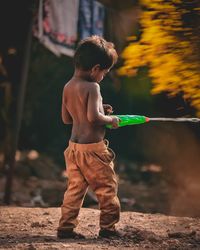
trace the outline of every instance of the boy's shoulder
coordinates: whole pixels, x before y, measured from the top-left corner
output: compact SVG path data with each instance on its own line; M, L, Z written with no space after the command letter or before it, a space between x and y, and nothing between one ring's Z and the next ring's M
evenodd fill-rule
M97 93L95 94L99 93L100 89L100 87L98 83L94 82L88 82L87 87L86 88L89 93L93 94Z
M99 90L100 88L99 84L97 82L93 82L84 80L78 80L80 81L69 80L64 86L63 90L66 90L71 87L76 85L77 86L78 84L78 87L90 90L90 89L93 90Z

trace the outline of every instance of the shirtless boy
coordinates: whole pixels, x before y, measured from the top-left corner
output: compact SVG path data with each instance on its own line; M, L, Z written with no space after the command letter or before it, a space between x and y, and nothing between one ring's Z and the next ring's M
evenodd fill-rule
M102 38L98 36L93 36L85 39L80 42L74 57L75 71L73 76L69 82L64 86L62 106L62 119L65 124L73 124L72 131L68 146L64 153L67 168L68 186L67 190L64 195L63 203L61 207L61 216L57 233L58 238L81 238L85 236L76 233L74 230L78 223L77 218L89 185L95 193L99 202L100 214L100 227L99 236L104 237L110 237L118 235L114 225L119 221L120 211L120 204L117 195L117 181L113 162L115 155L113 151L109 148L106 140L104 140L106 124L111 124L113 128L118 128L119 118L115 116L109 116L112 112L112 107L109 105L103 105L100 90L100 83L112 67L117 62L117 54L112 43L107 42Z

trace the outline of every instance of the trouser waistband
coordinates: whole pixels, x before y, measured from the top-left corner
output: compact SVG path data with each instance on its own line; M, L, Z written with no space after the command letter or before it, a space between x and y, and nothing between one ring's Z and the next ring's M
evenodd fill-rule
M101 141L96 143L82 144L77 143L73 142L70 139L69 141L69 145L70 149L81 151L99 151L107 149L109 145L109 141L105 139Z

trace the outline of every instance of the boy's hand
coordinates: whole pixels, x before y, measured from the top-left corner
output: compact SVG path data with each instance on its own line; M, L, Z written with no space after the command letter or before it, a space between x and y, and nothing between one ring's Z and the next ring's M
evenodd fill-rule
M107 104L103 104L103 108L104 108L105 115L109 115L113 113L113 109L111 105Z
M121 121L120 118L119 118L116 116L112 116L112 121L111 126L112 124L112 129L115 129L119 127L119 122Z

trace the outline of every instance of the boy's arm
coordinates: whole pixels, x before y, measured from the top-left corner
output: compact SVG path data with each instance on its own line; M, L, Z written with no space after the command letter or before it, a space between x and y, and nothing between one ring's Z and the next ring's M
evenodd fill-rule
M101 100L100 88L98 84L94 82L89 90L88 102L87 107L87 117L89 122L94 123L101 125L111 124L113 119L113 118L102 114L102 113L99 112L99 107Z
M64 124L72 124L73 122L72 118L67 109L65 103L64 99L64 95L63 93L62 104L62 109L61 114L62 120Z

